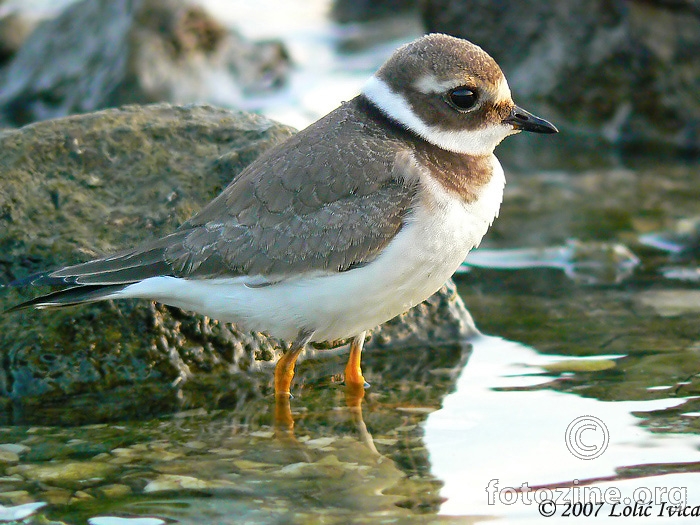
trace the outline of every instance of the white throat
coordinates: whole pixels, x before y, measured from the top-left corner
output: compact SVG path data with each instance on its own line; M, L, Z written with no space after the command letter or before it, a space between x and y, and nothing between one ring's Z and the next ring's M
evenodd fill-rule
M420 136L427 141L443 149L457 153L482 156L491 154L497 145L506 137L515 132L511 126L505 125L495 125L476 130L444 130L437 126L429 126L415 114L411 107L403 96L395 92L382 80L373 75L364 86L362 93L387 116L403 125Z

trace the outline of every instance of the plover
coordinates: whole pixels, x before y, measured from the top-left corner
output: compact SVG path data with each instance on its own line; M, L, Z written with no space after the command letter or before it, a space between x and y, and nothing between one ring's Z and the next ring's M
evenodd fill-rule
M12 284L54 285L61 289L13 307L53 308L108 299L145 298L200 313L251 331L261 331L292 343L275 367L275 394L288 397L296 359L307 343L351 339L351 351L346 371L346 383L364 384L359 361L366 331L415 306L439 289L480 241L499 212L505 181L503 170L492 151L506 137L520 131L556 133L556 127L514 105L506 79L495 61L481 48L467 41L441 34L429 34L399 48L364 86L362 93L281 144L267 151L240 173L219 196L170 235L144 245L98 259L34 275Z

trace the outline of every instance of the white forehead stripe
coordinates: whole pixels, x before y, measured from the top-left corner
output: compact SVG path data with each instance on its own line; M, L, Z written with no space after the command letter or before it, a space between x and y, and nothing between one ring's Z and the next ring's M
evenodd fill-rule
M498 101L508 101L512 100L512 94L506 79L503 76L498 86Z
M362 93L387 116L414 132L427 141L443 149L463 154L476 155L490 155L496 146L507 136L515 132L511 126L505 125L494 125L475 130L467 130L459 131L442 129L437 126L430 126L423 122L414 112L403 96L392 91L387 84L376 76L372 76L364 86Z
M440 82L432 74L427 74L420 77L419 79L415 81L414 85L417 90L425 94L442 93L454 88L459 87L460 83L453 81L448 82L446 81Z

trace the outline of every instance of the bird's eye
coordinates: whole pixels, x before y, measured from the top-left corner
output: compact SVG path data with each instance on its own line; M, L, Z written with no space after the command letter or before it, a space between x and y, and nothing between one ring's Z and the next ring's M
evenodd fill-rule
M472 89L465 87L459 87L452 90L447 93L447 102L459 111L468 111L474 108L478 100L477 93Z

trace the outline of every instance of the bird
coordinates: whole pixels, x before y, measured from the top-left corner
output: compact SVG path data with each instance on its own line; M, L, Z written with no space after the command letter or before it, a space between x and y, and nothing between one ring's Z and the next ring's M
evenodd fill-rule
M10 283L15 286L48 285L58 289L10 308L56 308L104 300L135 298L152 300L236 324L239 329L265 333L290 343L275 366L275 396L288 399L297 358L308 344L351 339L350 354L345 371L345 384L363 384L361 354L367 331L410 309L437 291L452 275L472 248L477 246L499 213L506 177L493 149L507 136L523 131L546 134L559 132L555 126L514 104L508 83L498 64L480 47L463 39L433 32L399 47L366 83L358 95L253 161L211 202L169 235L110 255L32 275Z

